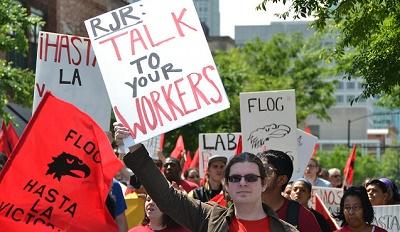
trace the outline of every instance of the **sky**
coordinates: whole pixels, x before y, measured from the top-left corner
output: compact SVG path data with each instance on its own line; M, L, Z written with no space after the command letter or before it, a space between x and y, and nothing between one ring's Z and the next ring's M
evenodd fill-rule
M276 13L282 13L288 9L291 1L287 1L286 5L274 3L275 4L269 3L267 6L268 12L262 11L264 10L258 11L255 9L258 4L262 2L262 0L220 0L220 35L225 36L227 35L234 38L234 25L268 25L272 21L280 21L284 20L273 15ZM286 20L293 20L290 18Z

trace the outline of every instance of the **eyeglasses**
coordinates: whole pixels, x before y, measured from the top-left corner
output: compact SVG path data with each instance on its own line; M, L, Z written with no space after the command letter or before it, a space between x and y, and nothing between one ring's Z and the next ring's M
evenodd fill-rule
M353 205L355 206L345 206L344 209L345 212L349 212L351 211L356 212L362 209L362 206L358 205Z
M315 165L310 164L305 167L310 168L315 168L319 166Z
M341 175L333 175L330 177L337 178L341 178Z
M232 175L228 177L228 181L232 183L238 183L240 182L242 178L244 178L246 182L255 182L259 179L257 178L261 178L262 177L254 174L247 174L243 176L241 175Z

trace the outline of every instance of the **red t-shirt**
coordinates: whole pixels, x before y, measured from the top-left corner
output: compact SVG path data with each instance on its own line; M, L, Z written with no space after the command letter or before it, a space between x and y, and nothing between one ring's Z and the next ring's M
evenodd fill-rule
M348 225L346 225L340 229L335 231L336 232L350 232L352 231ZM388 231L380 227L376 226L373 225L373 229L370 231L375 232L386 232Z
M264 218L259 220L254 221L250 221L239 219L235 217L233 218L231 223L229 225L229 232L269 232L270 230L270 220L268 216Z
M321 230L317 220L316 219L312 212L302 206L300 206L299 211L298 221L298 225L297 229L301 232L320 232ZM284 203L280 209L275 213L277 213L279 218L283 220L286 220L286 218L288 207L289 200L285 199Z

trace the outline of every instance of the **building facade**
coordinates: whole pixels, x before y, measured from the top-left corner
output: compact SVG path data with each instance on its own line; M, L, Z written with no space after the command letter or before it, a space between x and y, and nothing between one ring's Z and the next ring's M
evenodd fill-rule
M219 36L220 34L220 19L219 4L219 0L193 0L194 4L200 20L202 22L208 27L209 31L209 36Z

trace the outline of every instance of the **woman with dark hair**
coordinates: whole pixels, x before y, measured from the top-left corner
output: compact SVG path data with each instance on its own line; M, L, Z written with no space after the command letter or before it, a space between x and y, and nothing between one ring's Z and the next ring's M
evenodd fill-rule
M386 230L379 227L371 224L374 218L374 211L366 190L363 186L358 187L351 187L345 191L341 200L340 205L340 209L338 213L334 217L342 222L342 228L336 231L341 232L355 231L360 232L385 232Z
M151 232L155 231L160 232L188 232L186 230L175 222L167 215L160 211L160 210L151 198L151 197L147 195L144 210L145 208L145 216L141 226L137 226L129 230L129 232Z

